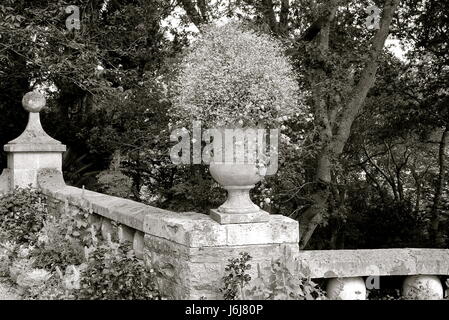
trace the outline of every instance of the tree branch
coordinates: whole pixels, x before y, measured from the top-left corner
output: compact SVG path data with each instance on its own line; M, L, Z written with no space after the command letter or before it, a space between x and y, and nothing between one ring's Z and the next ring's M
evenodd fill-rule
M179 0L187 15L191 21L193 23L198 27L202 24L207 22L208 21L204 20L202 15L197 9L194 4L192 0ZM204 0L203 1L199 0L199 6L201 10L205 9L205 7L202 8L200 4L200 3L204 3Z
M280 16L279 27L278 29L280 33L286 33L288 29L288 17L290 6L289 0L281 0L281 5Z
M334 151L337 155L341 153L350 134L352 123L362 107L368 92L374 84L378 66L378 59L381 54L389 33L389 29L400 0L388 0L385 5L379 29L373 38L371 48L369 54L369 60L366 65L356 86L352 91L351 98L343 115L335 139Z

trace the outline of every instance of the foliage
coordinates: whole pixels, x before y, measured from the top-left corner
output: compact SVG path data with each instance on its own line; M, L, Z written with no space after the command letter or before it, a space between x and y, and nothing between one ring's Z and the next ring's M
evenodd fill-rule
M240 24L231 22L223 26L210 25L203 27L201 37L195 41L179 66L181 72L173 85L173 104L172 113L175 118L182 119L184 124L196 120L212 128L237 124L249 127L261 125L278 127L285 120L287 116L300 109L298 87L292 67L288 59L284 56L282 47L278 41L266 35L254 32Z
M118 245L110 243L107 245L100 245L93 251L89 253L88 258L87 266L82 273L80 290L76 293L79 299L107 300L130 299L134 300L139 299L158 299L159 295L156 289L154 277L154 272L146 270L144 263L136 258L132 250L125 244Z
M121 172L117 171L107 170L109 171L103 171L98 174L97 178L98 182L101 186L100 191L106 194L118 197L127 198L131 193L132 180Z
M248 290L248 293L256 299L271 300L320 300L325 299L325 294L311 279L292 274L291 271L281 259L279 259L272 262L270 267L268 267L262 272L259 266L259 276L254 280L252 288ZM264 277L263 274L268 273L268 276Z
M258 266L258 276L254 279L247 273L251 268L249 262L252 258L247 252L241 252L239 258L229 259L229 263L224 270L229 273L222 279L224 286L219 290L223 293L225 300L247 299L248 297L259 300L320 300L325 299L325 292L318 287L319 286L310 279L301 276L297 269L292 272L286 250L284 258L272 261L270 265L261 270L259 263Z
M30 299L158 299L159 295L155 285L154 272L146 270L143 261L137 259L128 244L113 243L110 238L105 241L97 238L95 228L86 222L91 212L71 207L66 203L59 214L54 216L48 214L45 199L38 191L31 189L16 189L13 195L1 196L3 222L0 226L2 241L0 251L0 273L9 275L14 281L25 284L23 295ZM28 218L31 223L27 225L22 217Z
M27 290L26 295L27 299L46 300L75 300L76 298L73 291L68 289L67 288L57 274L53 274L42 286L32 287Z
M83 261L83 248L80 241L76 241L76 238L67 235L67 231L68 225L66 224L67 220L62 218L58 221L53 217L51 217L44 223L44 227L40 231L39 241L33 250L32 255L34 259L33 267L46 269L50 271L55 271L57 267L64 268L68 265L80 265Z
M252 268L249 262L252 258L249 254L245 252L241 252L240 257L236 258L230 259L228 264L225 268L225 271L229 273L222 279L224 286L220 290L223 294L225 300L245 299L244 287L250 283L251 276L246 272Z
M27 243L32 244L37 241L37 233L42 228L47 214L48 214L45 201L45 196L37 190L29 188L16 188L14 191L5 195L0 197L0 227L7 236L7 239L19 243Z

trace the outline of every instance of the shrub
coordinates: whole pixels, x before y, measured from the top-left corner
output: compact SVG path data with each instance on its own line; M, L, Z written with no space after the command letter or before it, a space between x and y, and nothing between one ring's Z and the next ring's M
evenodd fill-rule
M132 179L124 174L118 170L109 170L100 172L97 176L98 182L100 186L100 191L106 194L119 197L125 198L129 197L131 193L132 183Z
M103 244L94 249L88 256L87 267L82 271L80 289L77 293L78 299L105 300L120 300L124 299L139 300L155 300L160 298L158 291L157 291L153 272L146 270L144 263L136 258L133 251L129 249L129 244L114 244L110 241L107 245Z
M38 247L33 250L32 255L35 259L33 265L36 268L40 268L45 269L50 271L54 271L56 267L62 268L68 265L77 265L83 263L83 256L82 247L74 241L66 240L65 241L61 239L61 241L55 242L50 242Z
M234 22L222 26L210 25L205 27L199 39L194 43L181 62L179 74L173 85L173 102L172 115L190 123L195 120L202 121L203 125L217 127L238 124L248 127L263 125L278 127L285 117L301 108L298 92L299 88L289 61L284 54L281 44L270 36L255 32L241 24Z
M89 225L86 220L90 212L65 205L60 215L44 217L47 212L44 199L38 191L17 189L13 195L8 195L2 198L0 234L2 238L0 242L0 274L7 275L22 288L24 297L30 299L160 299L153 272L146 270L144 263L136 258L128 244L113 243L110 238L100 243L94 227ZM28 232L27 227L33 232Z
M43 226L38 235L38 240L31 254L34 259L34 267L54 271L56 267L64 268L68 265L77 265L82 263L84 259L84 245L92 245L93 239L91 232L88 228L87 217L89 213L83 210L73 209L66 205L59 217L50 216L44 221Z
M280 260L273 261L271 265L268 269L270 275L266 278L263 277L261 272L259 270L259 276L255 279L253 287L249 292L257 299L280 300L321 300L325 299L325 292L315 283L309 278L304 277L299 274L293 274L285 264Z
M246 272L252 268L249 262L252 258L248 253L241 252L239 258L229 259L229 263L224 269L229 273L223 278L224 286L220 290L223 294L225 300L235 300L240 297L240 298L245 299L244 287L248 285L252 277L248 274Z
M39 231L43 226L43 223L47 214L46 200L45 196L37 190L29 188L24 189L20 188L16 188L13 192L0 197L0 226L3 235L6 239L19 243L28 243L33 244L37 239L37 235Z
M272 261L271 265L262 270L258 264L258 277L252 280L250 275L245 273L252 268L248 262L253 258L247 253L240 253L240 258L231 259L225 269L229 273L223 278L224 286L220 291L223 292L225 300L248 299L248 298L262 300L320 300L325 299L325 292L319 288L320 287L309 278L301 276L299 272L291 273L291 268L288 264L285 252L283 261L280 259Z

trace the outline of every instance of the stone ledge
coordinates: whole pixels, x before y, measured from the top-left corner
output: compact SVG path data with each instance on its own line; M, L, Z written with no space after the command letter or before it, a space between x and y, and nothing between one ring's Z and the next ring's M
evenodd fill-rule
M247 245L273 244L282 243L298 243L298 222L291 219L280 215L269 215L268 222L244 224L232 224L222 225L213 220L208 216L203 214L191 212L184 213L163 212L147 215L144 222L144 232L168 240L190 247L240 246Z
M143 232L190 247L235 246L286 243L298 243L298 222L280 215L269 215L268 222L241 224L222 225L213 220L207 215L193 212L177 213L142 204L137 202L65 185L63 181L62 174L58 171L46 169L39 171L38 183L43 192L58 200L80 207Z
M449 275L449 249L421 249L405 248L403 249L374 249L352 250L320 250L300 251L296 258L299 263L299 269L303 275L313 278L326 278L347 277L370 276L376 275L383 276L406 275Z
M143 231L144 220L145 216L159 213L168 214L173 214L172 212L150 206L130 200L103 194L91 191L65 185L61 172L57 170L47 169L39 170L38 177L38 184L43 192L57 200L68 203L86 210L90 210L99 215L118 222L137 230Z

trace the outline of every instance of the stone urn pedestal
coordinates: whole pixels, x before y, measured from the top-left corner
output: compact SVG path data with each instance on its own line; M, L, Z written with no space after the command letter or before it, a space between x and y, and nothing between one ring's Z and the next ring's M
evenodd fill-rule
M221 224L233 224L246 223L267 222L269 218L269 213L260 209L257 205L252 202L249 192L263 177L254 163L216 163L212 162L210 165L210 172L212 176L223 188L227 190L228 196L226 201L217 209L211 209L210 213L210 217Z

